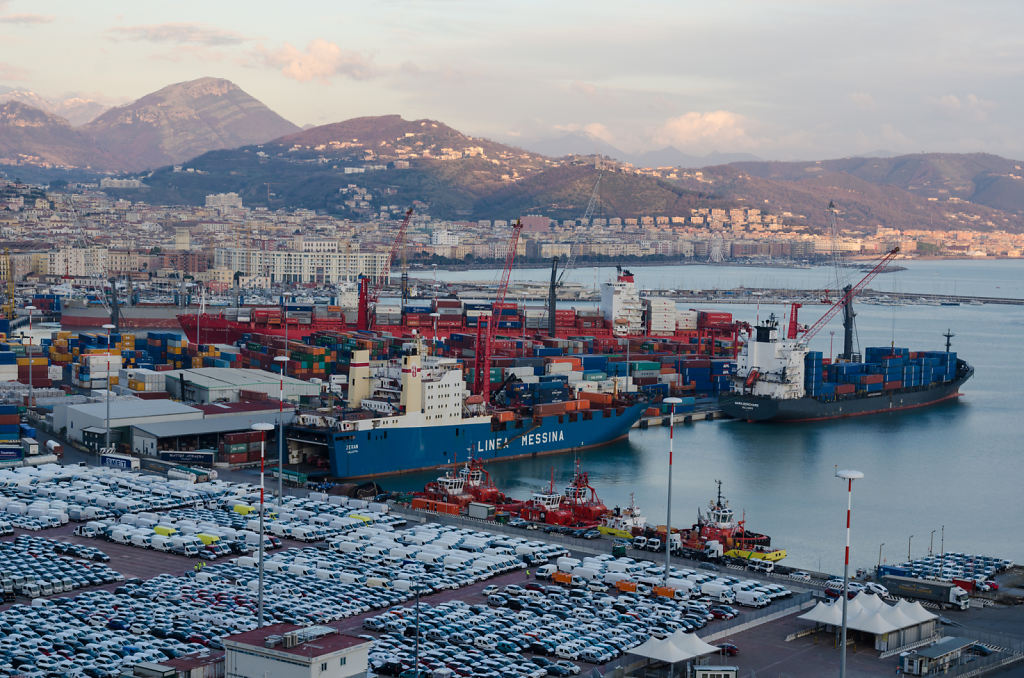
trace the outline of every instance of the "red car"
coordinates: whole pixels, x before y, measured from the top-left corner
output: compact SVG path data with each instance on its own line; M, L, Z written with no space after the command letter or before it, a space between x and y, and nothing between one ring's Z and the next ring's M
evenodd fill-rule
M729 656L734 656L738 655L739 651L738 647L730 643L719 643L717 646L722 654Z

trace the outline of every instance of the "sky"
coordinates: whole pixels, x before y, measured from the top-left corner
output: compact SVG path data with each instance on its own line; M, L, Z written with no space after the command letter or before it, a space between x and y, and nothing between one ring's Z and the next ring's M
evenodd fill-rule
M1024 79L1024 4L1018 0L856 0L665 0L542 0L305 0L271 3L221 0L161 2L0 0L0 85L30 89L45 97L85 96L122 104L169 84L207 76L227 78L295 124L318 125L360 116L390 114L440 120L465 133L523 145L572 133L585 134L632 153L672 146L690 154L749 153L765 159L816 159L880 153L985 152L1024 159Z

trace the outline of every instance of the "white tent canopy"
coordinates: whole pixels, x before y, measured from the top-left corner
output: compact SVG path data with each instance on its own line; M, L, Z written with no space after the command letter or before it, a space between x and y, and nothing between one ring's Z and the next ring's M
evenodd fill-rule
M875 595L867 593L858 593L855 597L849 600L847 606L847 627L853 630L879 635L910 627L935 618L934 614L928 612L917 602L911 603L901 600L895 605L888 605ZM798 618L820 624L838 626L842 625L842 601L838 600L830 604L820 603Z
M681 631L677 631L663 640L651 638L644 643L630 650L629 653L658 661L673 664L704 655L718 652L719 648L703 641L693 634L688 634Z

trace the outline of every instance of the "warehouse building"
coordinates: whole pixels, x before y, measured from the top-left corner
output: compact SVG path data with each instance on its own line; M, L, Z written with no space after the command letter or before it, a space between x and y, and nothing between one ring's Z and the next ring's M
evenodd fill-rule
M213 452L220 449L224 436L234 433L251 431L253 423L264 422L277 425L281 416L286 427L295 419L294 409L287 408L280 415L275 403L272 410L248 412L189 421L161 422L132 426L131 430L132 452L140 456L159 456L163 453L172 452L206 451ZM267 439L276 441L276 436L272 435Z
M281 390L281 375L264 370L210 367L204 368L173 370L165 372L166 388L172 398L201 404L238 401L248 399L277 398ZM285 376L283 386L284 401L297 402L301 396L318 396L322 386L318 383L305 381Z
M132 426L152 424L164 422L179 423L203 419L204 414L202 410L164 399L160 400L144 400L131 397L111 396L109 406L111 437L112 443L118 443ZM86 404L70 405L58 404L53 407L52 421L54 429L70 440L85 444L86 429L102 429L105 435L106 426L107 406L106 400ZM90 436L90 443L95 444L96 440L95 436Z

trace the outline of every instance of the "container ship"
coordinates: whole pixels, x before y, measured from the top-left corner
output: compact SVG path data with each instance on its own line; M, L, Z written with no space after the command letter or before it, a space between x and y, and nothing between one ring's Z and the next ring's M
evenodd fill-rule
M777 320L771 316L766 322L756 327L754 336L743 346L737 361L732 392L722 394L719 403L722 411L732 417L746 421L805 422L858 416L905 410L927 406L957 398L961 395L959 388L974 374L974 368L951 351L947 332L946 350L913 352L901 347L867 347L863 360L848 347L834 365L820 352L808 350L804 341L793 338L781 339Z
M589 336L617 347L619 338L663 339L692 344L699 354L734 358L738 350L738 334L747 325L734 322L731 313L699 310L678 310L670 298L640 298L632 273L621 269L615 280L602 284L600 307L585 309L556 309L552 318L543 306L520 306L514 303L464 302L457 298L412 301L405 304L371 304L365 279L361 281L357 307L289 304L283 306L226 308L216 313L183 313L176 316L180 326L190 341L205 344L233 344L247 334L258 333L300 340L319 331L368 330L400 336L410 336L413 331L445 339L452 335L476 332L481 318L496 318L496 331L503 336L522 337L543 334L558 338Z
M485 462L594 448L624 438L649 405L643 394L630 394L628 398L602 393L583 393L560 401L542 402L506 409L493 408L490 401L479 395L467 396L462 364L454 358L427 355L422 342L416 340L401 358L371 362L369 350L353 350L348 377L347 408L331 414L315 411L300 412L289 432L289 449L310 456L327 456L332 477L356 478L430 469L452 464L454 459L471 457Z
M720 408L729 416L748 421L804 422L859 416L919 408L954 399L961 395L959 389L974 373L974 368L950 350L952 334L947 331L945 351L911 351L893 346L866 348L863 357L853 349L854 319L852 299L900 251L897 247L891 251L855 286L846 286L842 297L808 328L801 328L797 321L798 304L792 304L786 337L782 338L778 321L773 315L756 327L738 355L732 390L720 397ZM820 352L807 350L809 341L839 311L843 311L844 349L834 364Z

